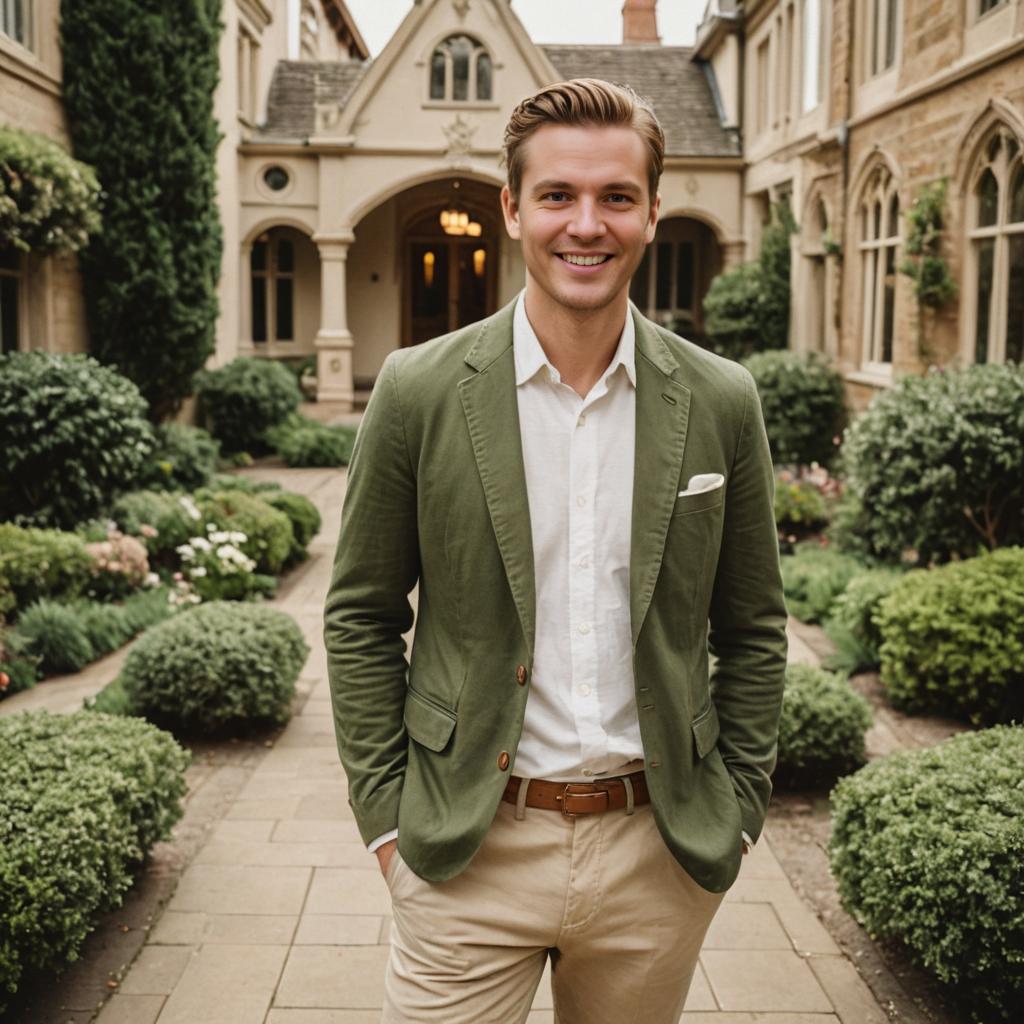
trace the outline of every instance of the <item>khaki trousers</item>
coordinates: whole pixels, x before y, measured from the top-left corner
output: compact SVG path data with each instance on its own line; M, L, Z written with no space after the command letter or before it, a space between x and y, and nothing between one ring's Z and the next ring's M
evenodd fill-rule
M394 912L382 1024L522 1024L526 1019L549 953L552 961L552 989L557 1024L676 1024L683 1007L704 935L724 895L705 892L676 862L658 832L650 805L569 819L554 811L524 807L520 821L514 806L503 801L481 848L464 872L443 884L427 882L415 875L395 852L386 875Z

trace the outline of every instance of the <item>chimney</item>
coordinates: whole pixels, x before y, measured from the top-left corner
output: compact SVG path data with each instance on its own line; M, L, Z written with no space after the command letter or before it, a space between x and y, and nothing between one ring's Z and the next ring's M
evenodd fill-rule
M660 41L657 28L657 19L656 10L657 0L626 0L622 9L623 19L623 44L641 44L658 45Z

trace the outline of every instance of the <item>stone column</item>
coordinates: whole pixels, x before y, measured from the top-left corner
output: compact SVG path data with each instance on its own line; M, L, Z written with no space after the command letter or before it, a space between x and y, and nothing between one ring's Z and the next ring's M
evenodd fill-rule
M313 239L318 247L321 266L321 307L320 326L315 341L317 352L317 400L342 403L348 411L352 409L354 396L352 357L353 341L347 321L346 276L347 253L355 237L350 230L335 233L315 235Z

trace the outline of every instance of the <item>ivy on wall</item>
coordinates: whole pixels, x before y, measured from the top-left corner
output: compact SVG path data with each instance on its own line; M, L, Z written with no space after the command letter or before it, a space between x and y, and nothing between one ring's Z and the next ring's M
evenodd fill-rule
M219 138L212 101L219 76L220 0L61 0L65 104L75 155L95 166L104 194L103 229L80 254L91 348L96 357L117 367L139 386L156 421L169 416L192 390L192 378L213 350L222 239L216 202L215 156Z

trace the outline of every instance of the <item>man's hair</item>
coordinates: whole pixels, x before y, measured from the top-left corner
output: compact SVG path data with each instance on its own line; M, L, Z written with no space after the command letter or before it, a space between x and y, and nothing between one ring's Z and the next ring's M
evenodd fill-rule
M508 185L513 198L518 201L525 159L524 145L533 133L546 124L574 126L621 126L632 128L646 144L648 152L648 182L650 198L653 203L663 169L665 143L664 134L650 103L629 87L591 78L581 78L552 85L521 102L512 113L504 134L504 155L507 167Z

